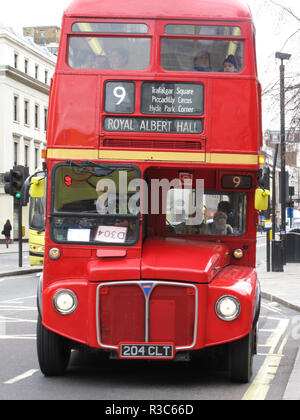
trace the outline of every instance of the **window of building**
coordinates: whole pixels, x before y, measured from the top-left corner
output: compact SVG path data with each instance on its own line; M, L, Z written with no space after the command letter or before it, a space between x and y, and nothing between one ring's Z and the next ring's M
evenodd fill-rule
M35 78L38 79L39 75L39 66L37 65L35 65Z
M47 127L47 123L48 109L44 108L44 131L46 131Z
M15 141L14 142L14 164L15 166L18 165L18 158L19 152L18 154L19 147L19 143Z
M18 117L18 112L19 100L18 96L14 96L14 111L13 111L14 113L13 118L15 122L18 122L19 118Z
M14 68L16 68L17 70L18 66L18 55L16 52L14 55Z
M45 84L48 84L48 72L49 71L45 70L45 80L44 78Z
M36 104L35 107L35 128L38 129L39 129L39 105Z
M35 169L37 169L39 165L39 148L37 147L35 147L34 152L34 161Z
M29 63L27 59L25 59L24 62L24 70L25 74L28 74L28 67Z
M29 165L29 146L30 145L26 144L24 146L24 165L28 167Z
M24 102L24 123L25 125L29 125L29 102L30 101L26 100Z

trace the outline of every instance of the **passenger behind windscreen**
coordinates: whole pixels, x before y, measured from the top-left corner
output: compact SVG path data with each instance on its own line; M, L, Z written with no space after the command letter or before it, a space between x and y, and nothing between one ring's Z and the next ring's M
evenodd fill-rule
M218 235L232 235L233 233L233 228L228 224L227 223L227 217L226 213L219 211L217 211L214 216L213 221L213 223L209 225L210 230L211 234Z
M217 210L218 211L224 212L227 216L227 223L233 227L234 227L235 222L234 221L234 216L232 207L229 201L223 201L219 202Z

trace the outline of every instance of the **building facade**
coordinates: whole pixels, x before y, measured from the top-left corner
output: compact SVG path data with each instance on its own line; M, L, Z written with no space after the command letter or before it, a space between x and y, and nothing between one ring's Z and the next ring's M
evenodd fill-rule
M21 165L28 166L30 174L42 165L41 152L46 143L46 130L50 84L56 66L56 57L45 48L37 45L31 39L14 34L13 30L0 24L0 225L1 229L7 219L11 221L13 228L13 237L17 237L18 219L13 197L4 193L4 173L10 170L15 165ZM28 209L26 206L23 210L23 224L25 228L25 239L28 234Z
M39 45L46 46L49 51L56 56L58 54L58 50L61 32L60 28L56 26L39 26L37 27L23 27L23 35L26 37L31 37L34 42Z

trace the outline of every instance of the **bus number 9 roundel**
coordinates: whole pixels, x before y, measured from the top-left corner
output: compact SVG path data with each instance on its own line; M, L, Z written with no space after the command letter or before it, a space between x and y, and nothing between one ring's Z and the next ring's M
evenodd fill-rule
M135 109L135 88L133 82L123 82L118 81L114 82L107 82L105 89L105 101L104 108L105 112L109 113L132 114Z

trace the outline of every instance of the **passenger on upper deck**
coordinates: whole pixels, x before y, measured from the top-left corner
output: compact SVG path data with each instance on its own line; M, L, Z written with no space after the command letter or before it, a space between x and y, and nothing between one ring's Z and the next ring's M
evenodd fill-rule
M194 59L194 69L195 71L204 72L211 72L212 70L211 64L210 61L210 55L208 51L202 51L204 52L200 52Z
M238 71L238 66L237 61L234 55L231 54L225 59L223 64L224 68L224 72L228 72L233 73Z
M108 69L110 68L109 61L107 57L103 55L99 55L95 57L93 65L93 68L98 69Z
M110 54L110 65L112 69L116 69L118 70L127 68L128 60L128 51L124 48L115 48L117 49L113 49Z
M86 69L92 68L94 61L93 53L91 51L83 50L79 50L75 59L75 64L74 66L75 68Z

